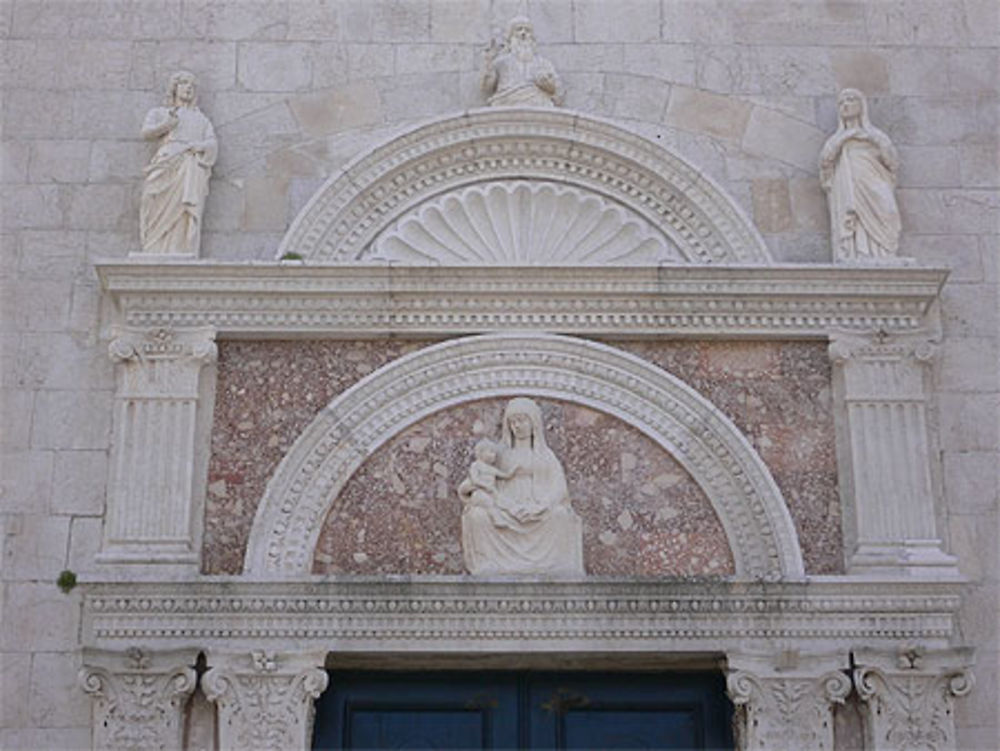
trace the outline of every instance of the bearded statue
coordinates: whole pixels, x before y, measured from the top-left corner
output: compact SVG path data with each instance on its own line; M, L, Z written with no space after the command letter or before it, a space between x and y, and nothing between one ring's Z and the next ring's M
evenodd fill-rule
M506 35L502 45L494 40L486 51L482 87L490 106L528 106L551 107L561 105L563 94L561 82L551 62L536 53L536 45L532 23L525 16L517 16L509 22Z

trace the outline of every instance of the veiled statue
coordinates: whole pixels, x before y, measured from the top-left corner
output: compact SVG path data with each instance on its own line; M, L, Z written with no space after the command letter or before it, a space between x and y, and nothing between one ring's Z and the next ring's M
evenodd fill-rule
M896 149L884 132L871 125L868 116L866 99L858 89L846 88L838 96L838 128L821 149L820 166L821 185L827 193L830 213L833 256L835 261L876 261L897 256L901 227L900 216L894 192L899 161Z
M494 39L486 51L482 87L490 106L532 106L551 107L561 104L563 94L561 82L551 62L536 53L536 45L532 23L526 16L515 16L509 23L504 41L499 44Z
M166 106L153 108L146 116L141 133L146 140L158 140L157 150L146 170L140 206L140 235L142 248L145 253L197 255L199 251L203 212L209 188L209 180L217 155L217 142L212 124L196 105L196 80L194 74L181 70L171 76Z
M463 503L462 524L462 541L465 564L470 573L477 575L529 574L567 576L583 576L582 522L570 505L567 483L561 463L546 443L541 410L532 399L514 398L505 406L501 441L480 440L468 476L459 486L458 493Z

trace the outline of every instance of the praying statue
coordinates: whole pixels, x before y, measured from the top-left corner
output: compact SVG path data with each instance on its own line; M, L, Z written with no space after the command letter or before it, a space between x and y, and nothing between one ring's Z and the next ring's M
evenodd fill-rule
M526 398L514 398L506 406L503 416L501 442L482 440L477 444L469 475L459 486L458 492L463 504L461 523L463 554L467 570L474 575L528 574L583 577L582 522L572 508L562 464L546 443L541 411L536 402Z
M551 62L537 54L532 22L525 16L517 16L509 22L505 40L499 45L494 38L485 53L485 65L482 80L482 88L490 106L528 106L551 107L561 104L563 94L561 82Z
M894 192L899 159L896 150L886 134L870 124L865 96L858 89L846 88L838 96L838 128L822 147L820 158L820 183L828 195L834 261L842 262L873 261L896 258L901 228L900 216Z
M198 255L203 215L211 173L217 154L217 143L212 124L196 105L196 80L194 75L184 70L171 75L166 106L153 108L146 116L141 132L145 139L159 141L156 152L146 170L140 206L140 236L143 253L168 254Z

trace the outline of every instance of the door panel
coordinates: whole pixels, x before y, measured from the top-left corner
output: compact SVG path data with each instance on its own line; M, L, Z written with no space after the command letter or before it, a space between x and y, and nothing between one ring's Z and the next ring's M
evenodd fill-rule
M332 671L329 689L317 701L314 749L448 749L513 748L518 747L517 726L517 675L512 673L437 672L417 673Z
M319 749L687 749L731 749L730 712L721 675L694 673L646 674L561 672L359 672L333 671L329 690L318 700L314 748Z
M694 673L650 674L590 673L562 673L558 674L537 674L529 682L529 704L531 708L531 747L565 749L731 749L730 716L721 675Z

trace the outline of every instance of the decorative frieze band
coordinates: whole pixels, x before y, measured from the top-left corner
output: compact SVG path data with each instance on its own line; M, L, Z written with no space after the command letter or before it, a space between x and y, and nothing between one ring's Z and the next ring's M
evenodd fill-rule
M877 751L956 751L953 699L967 694L973 689L972 652L970 648L931 650L918 647L905 647L894 651L866 649L855 650L854 685L864 705L866 749Z
M590 651L606 649L609 638L621 649L672 651L766 648L774 640L809 651L819 642L830 648L858 643L889 644L902 640L941 647L953 639L959 599L949 583L811 581L807 584L741 584L717 581L632 582L592 579L581 582L491 582L458 577L397 582L378 578L343 581L324 579L310 583L202 582L176 585L124 584L90 585L84 600L84 642L106 646L192 644L222 640L233 648L281 647L292 639L305 648L321 648L336 642L338 650L357 651L387 649L445 651Z
M196 564L198 553L198 482L205 470L205 452L198 447L207 437L206 422L211 412L213 379L202 372L217 359L213 328L177 330L168 328L143 329L115 327L108 353L118 365L118 382L116 394L104 543L98 559L103 562L124 562Z
M214 327L220 336L298 334L370 337L392 333L438 336L509 330L539 330L568 334L628 336L799 337L824 338L835 330L865 334L876 331L909 332L926 328L928 311L948 273L944 270L907 267L781 266L757 267L663 266L656 268L532 268L530 275L511 267L474 268L370 266L305 266L299 263L261 264L150 263L135 259L98 264L98 274L114 302L119 323L140 327Z
M328 676L323 668L326 652L302 653L272 652L260 649L247 652L209 652L208 661L211 666L202 679L203 689L208 699L218 706L219 751L242 751L246 749L305 750L311 747L315 699L327 688Z
M79 673L79 687L93 699L93 725L92 748L96 751L132 751L139 749L178 751L183 747L183 710L188 698L196 686L195 662L198 650L149 651L133 647L119 652L91 649L84 649L83 666Z
M821 655L803 654L793 649L774 655L752 655L735 652L727 654L727 691L736 708L736 726L737 748L741 750L764 749L771 751L832 751L834 747L833 704L843 704L851 689L851 682L846 673L849 663L847 653Z
M944 553L936 527L930 467L932 459L927 422L928 367L937 349L935 341L927 336L878 333L864 337L840 332L831 337L829 352L834 364L834 392L843 414L844 446L848 448L841 457L847 509L849 549L848 568L852 574L890 569L898 573L919 571L922 576L959 576L955 558Z

